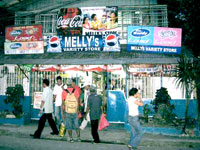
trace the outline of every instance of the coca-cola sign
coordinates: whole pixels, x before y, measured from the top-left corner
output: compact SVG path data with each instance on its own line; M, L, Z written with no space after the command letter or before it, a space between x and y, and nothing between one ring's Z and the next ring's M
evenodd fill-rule
M57 30L58 34L63 35L81 35L82 33L82 13L80 8L64 8L60 9L60 10L58 14L57 23Z
M57 29L64 28L73 28L82 27L82 19L80 15L78 15L72 18L63 19L63 17L61 16L58 18L57 23Z

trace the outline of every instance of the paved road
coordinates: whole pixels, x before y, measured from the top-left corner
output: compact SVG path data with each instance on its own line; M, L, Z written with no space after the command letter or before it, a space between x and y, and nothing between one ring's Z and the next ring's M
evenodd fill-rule
M90 141L92 140L90 132L90 128L88 127L83 131L81 133L81 138L84 142L80 142L70 143L66 141L67 137L62 138L57 136L53 136L49 134L51 132L50 127L46 126L42 135L42 139L34 139L28 135L31 133L37 128L36 124L26 126L14 126L0 125L0 150L30 150L35 149L40 150L68 150L66 149L73 150L127 150L126 144L129 139L129 133L122 129L108 129L100 132L100 136L103 143L97 144L92 144ZM137 150L200 150L200 139L198 138L186 137L170 136L158 135L148 134L144 134L141 142Z

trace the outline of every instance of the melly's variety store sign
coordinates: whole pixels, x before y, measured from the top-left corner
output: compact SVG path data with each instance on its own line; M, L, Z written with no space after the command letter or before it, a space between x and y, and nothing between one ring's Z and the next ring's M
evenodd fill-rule
M155 53L169 53L180 54L181 52L181 36L182 30L178 28L174 28L154 27L134 26L129 26L128 29L128 36L127 47L128 51L146 52Z
M93 35L67 36L63 37L55 36L49 36L47 39L47 52L53 52L72 51L85 51L83 52L92 51L100 51L105 52L120 51L119 36L116 34L106 34L102 35Z
M44 48L42 32L42 25L35 25L31 26L25 26L7 27L6 30L6 41L4 44L5 54L33 54L44 53Z

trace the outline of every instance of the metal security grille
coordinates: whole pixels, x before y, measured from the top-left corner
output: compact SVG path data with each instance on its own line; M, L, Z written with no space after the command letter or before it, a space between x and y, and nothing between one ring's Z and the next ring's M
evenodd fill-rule
M131 25L148 26L154 26L167 27L168 25L167 10L167 6L165 5L148 5L144 6L119 6L118 9L118 20L119 26L121 29L121 39L126 39L127 37L127 27ZM15 21L15 25L40 24L44 25L43 26L43 34L45 35L49 35L56 34L56 29L57 13L51 13L53 12L49 13L36 15L20 16L16 16Z
M0 91L0 95L5 95L5 94L7 87L13 87L17 84L25 85L24 86L25 95L26 95L30 94L28 92L29 89L25 89L29 86L26 85L29 83L27 78L29 75L29 73L25 71L23 71L16 65L0 65L0 84L1 82Z
M127 39L127 30L128 26L148 26L167 27L168 25L167 10L167 6L165 5L152 5L154 6L148 5L150 6L135 6L119 7L118 18L119 18L118 22L120 27L121 27L121 39Z

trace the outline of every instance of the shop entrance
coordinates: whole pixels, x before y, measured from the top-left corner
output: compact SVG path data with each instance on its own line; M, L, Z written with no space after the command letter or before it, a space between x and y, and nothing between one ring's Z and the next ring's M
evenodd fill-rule
M82 87L84 83L89 80L91 84L95 84L97 87L97 91L103 98L103 102L105 107L108 114L108 120L112 122L123 122L124 114L126 107L126 99L128 96L128 91L133 87L138 88L143 98L149 100L147 99L153 100L155 96L156 90L163 86L168 88L169 93L173 99L184 98L184 93L179 89L175 86L174 81L176 77L176 65L164 65L142 64L131 64L127 65L33 65L31 69L24 65L0 65L0 80L2 80L3 86L0 87L1 95L5 95L6 88L10 86L15 86L15 84L22 84L24 88L25 94L27 96L32 96L32 104L34 101L34 95L38 92L42 92L42 80L45 78L49 79L51 87L52 89L56 83L56 77L60 75L63 79L64 84L67 78L75 78L78 86ZM38 118L37 111L39 110L33 109L32 113L31 118Z

